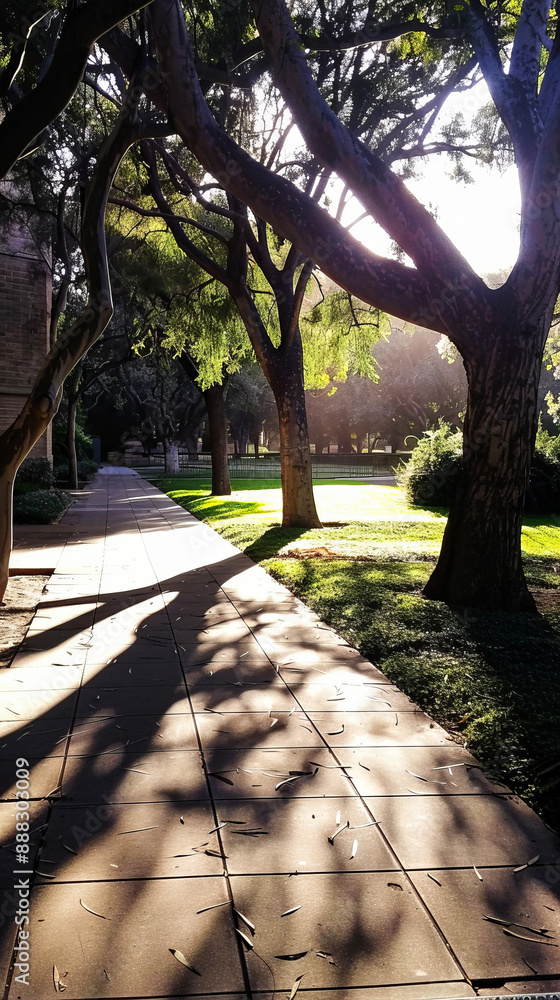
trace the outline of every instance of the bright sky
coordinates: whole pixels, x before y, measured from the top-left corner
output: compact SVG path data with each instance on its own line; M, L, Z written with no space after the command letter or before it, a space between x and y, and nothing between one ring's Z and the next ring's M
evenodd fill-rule
M483 275L511 268L516 260L519 244L519 191L516 168L511 166L504 173L473 164L470 170L475 180L471 185L449 178L451 167L446 158L438 154L426 168L423 179L407 180L407 185L421 202L435 214L439 224L477 272ZM370 221L365 220L351 229L354 235L377 253L386 254L390 253L390 241L379 227L374 227ZM354 203L352 214L344 217L345 222L359 214L359 207Z
M465 163L474 179L474 183L468 184L449 178L453 165L445 154L437 154L424 162L422 179L407 181L407 185L423 204L436 214L438 222L476 271L483 275L511 267L516 260L519 244L519 212L520 200L516 168L512 166L502 173L496 168L490 168L465 158ZM450 116L461 110L467 120L491 99L484 83L480 83L465 95L455 95L446 102L445 108ZM390 244L380 229L374 238L371 223L364 222L353 229L352 233L378 253L388 253ZM354 210L353 218L359 213Z

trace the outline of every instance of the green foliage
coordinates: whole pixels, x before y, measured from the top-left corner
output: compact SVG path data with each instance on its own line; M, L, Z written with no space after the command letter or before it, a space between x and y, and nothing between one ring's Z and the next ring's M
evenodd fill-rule
M557 449L555 455L536 448L531 467L524 509L528 512L560 512L560 455Z
M455 494L462 465L462 433L453 429L450 425L443 423L435 430L426 432L414 450L408 463L400 468L397 475L398 483L404 487L408 501L413 504L449 507ZM560 437L553 437L541 428L538 434L524 507L527 512L560 512Z
M305 388L310 389L323 389L332 381L343 381L350 375L358 375L377 382L378 378L375 361L372 354L372 348L375 343L390 332L390 323L386 316L344 292L338 290L331 293L308 312L302 314L300 324L304 355Z
M72 497L64 491L51 489L37 489L22 496L14 497L14 521L18 523L39 524L49 524L57 521L72 502Z
M47 490L54 485L55 479L52 467L50 461L46 458L31 458L25 460L20 467L17 474L14 486L14 495L21 495L41 489Z
M537 431L536 442L536 451L541 453L552 459L560 462L560 434L556 435L550 435L541 425Z
M56 467L65 465L67 474L67 420L68 412L67 401L65 397L52 423L53 435L53 460ZM92 437L85 432L84 427L87 418L84 412L82 403L80 400L76 416L75 441L78 461L90 460L93 452Z
M413 504L429 504L434 506L449 507L454 496L462 463L462 433L444 422L434 430L426 431L413 452L408 462L399 469L397 477L399 484L404 487L408 501Z

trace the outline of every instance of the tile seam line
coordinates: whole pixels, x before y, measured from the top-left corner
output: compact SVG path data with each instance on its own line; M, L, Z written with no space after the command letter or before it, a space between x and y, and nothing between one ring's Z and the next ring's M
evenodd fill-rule
M204 751L201 738L192 704L191 696L184 666L179 656L179 662L189 704L198 747L198 751L215 825L219 824L216 802L212 793ZM243 980L247 1000L251 1000L253 995L250 980L249 970L246 959L245 950L239 935L235 935L236 946L240 970ZM221 853L221 860L223 868L222 875L226 884L226 890L233 909L235 904L223 841L218 829L217 837ZM131 504L139 535L150 566L154 573L160 595L164 599L164 595L159 575L155 569L136 510ZM178 645L174 632L168 605L164 600L165 612L172 634L176 653L178 654ZM171 527L166 519L162 516L167 531ZM146 480L141 479L142 489ZM233 925L237 926L234 920Z

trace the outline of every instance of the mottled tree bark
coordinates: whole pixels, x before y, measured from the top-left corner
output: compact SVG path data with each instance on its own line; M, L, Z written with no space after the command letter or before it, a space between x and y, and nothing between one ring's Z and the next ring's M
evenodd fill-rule
M538 420L538 387L542 354L538 345L543 333L544 319L537 330L493 332L493 348L468 361L466 365L469 386L463 450L463 469L447 524L438 562L424 591L426 596L458 606L476 606L495 611L508 610L535 611L535 603L528 589L523 570L520 540L525 498Z
M165 439L164 442L164 463L165 473L171 475L178 475L180 471L179 466L179 446L177 441L172 441Z

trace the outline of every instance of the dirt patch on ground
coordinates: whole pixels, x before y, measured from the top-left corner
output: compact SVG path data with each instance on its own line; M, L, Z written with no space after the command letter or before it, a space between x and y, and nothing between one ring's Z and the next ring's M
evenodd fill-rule
M41 596L45 585L50 577L26 575L10 577L3 604L0 608L0 669L9 666L20 644L24 638Z
M537 606L537 610L541 613L560 611L560 588L530 588L532 594L535 600Z

